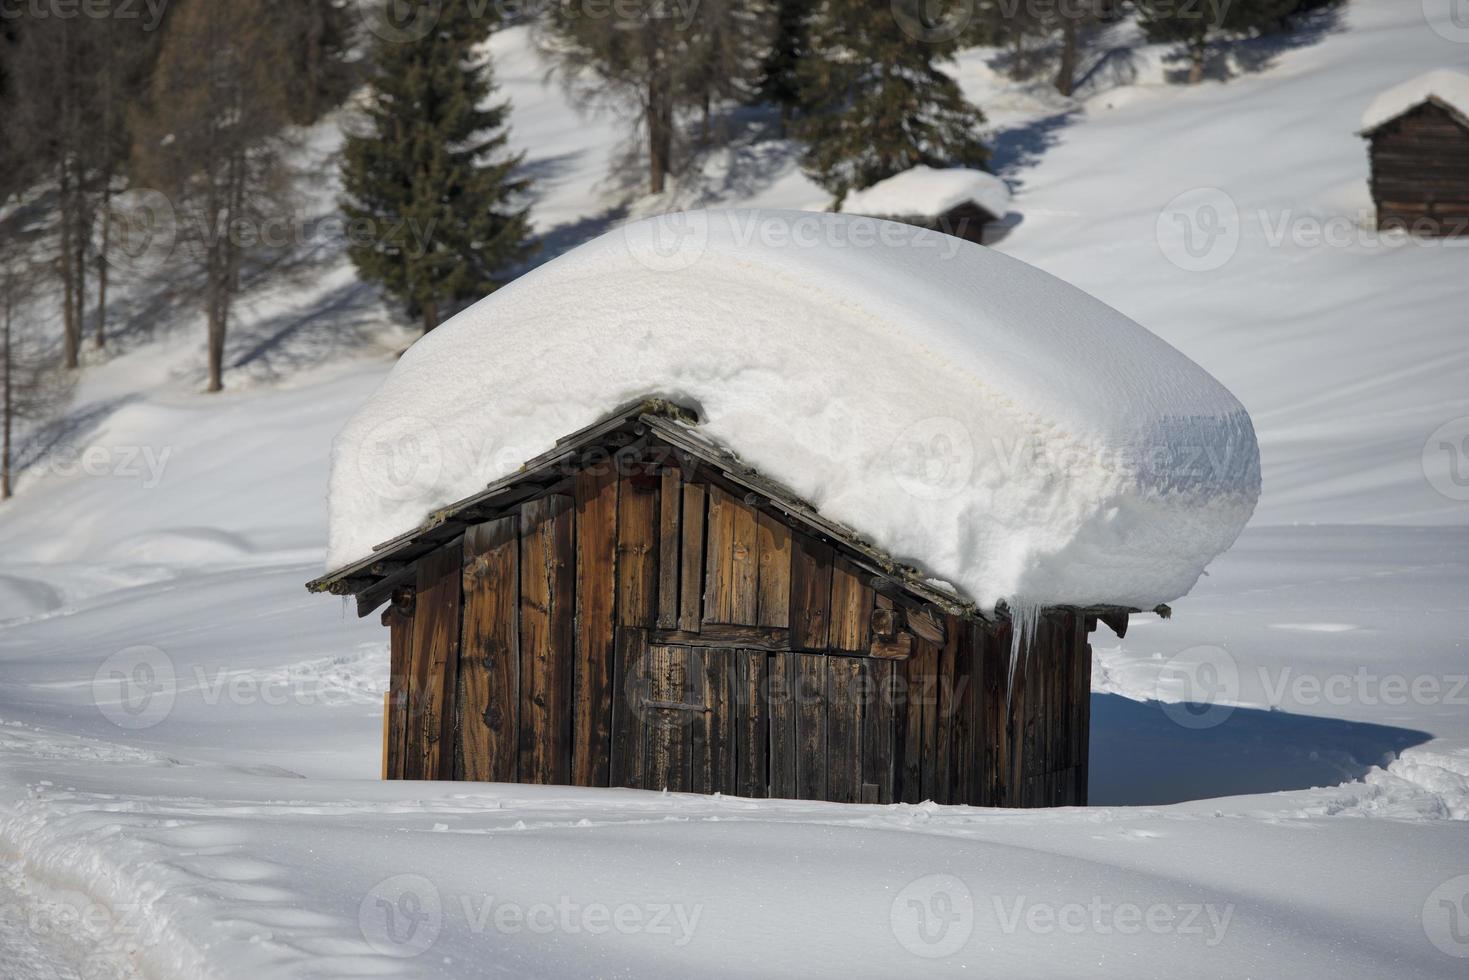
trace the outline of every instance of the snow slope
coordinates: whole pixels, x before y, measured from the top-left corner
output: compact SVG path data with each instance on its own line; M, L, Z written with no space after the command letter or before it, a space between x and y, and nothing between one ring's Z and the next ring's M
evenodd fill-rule
M1469 865L1468 521L1450 450L1469 411L1461 250L1366 234L1365 147L1352 133L1373 96L1431 66L1469 69L1446 8L1354 0L1337 26L1275 52L1269 69L1189 90L1161 86L1158 51L1122 49L1079 105L997 80L982 51L963 57L963 82L985 105L1022 220L999 246L1103 299L1209 369L1252 413L1262 449L1263 494L1252 524L1165 622L1139 616L1124 641L1095 635L1092 808L1018 813L923 806L849 807L493 785L387 784L376 781L386 645L380 626L300 587L318 572L326 544L327 451L331 435L386 376L401 338L328 253L316 278L250 295L232 354L252 381L220 396L198 396L200 328L172 312L151 336L118 338L125 352L86 373L64 446L108 450L89 471L56 454L24 473L18 498L0 508L0 977L296 977L533 975L870 975L1463 977ZM604 229L620 205L602 180L609 132L568 112L555 83L544 83L517 30L494 40L528 164L544 175L546 231L571 244ZM726 187L717 165L679 191L698 202L796 208L823 199L776 149L770 152L757 180ZM1184 249L1175 263L1158 233L1228 212L1218 197L1170 199L1212 186L1236 206L1223 252ZM1311 244L1309 221L1351 232L1338 244ZM362 358L340 361L344 332Z
M643 397L664 396L700 408L700 431L837 520L980 603L1116 605L1149 609L1183 595L1247 522L1259 491L1258 451L1247 413L1212 377L1147 331L1058 279L980 246L929 230L860 216L766 211L694 211L632 223L565 254L488 297L413 346L334 441L328 564L333 567L370 555L372 546L415 527L431 510L472 494L574 432Z

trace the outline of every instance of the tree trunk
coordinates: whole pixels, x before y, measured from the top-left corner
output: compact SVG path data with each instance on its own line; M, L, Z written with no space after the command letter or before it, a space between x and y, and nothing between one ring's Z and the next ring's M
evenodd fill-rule
M59 263L63 288L63 328L64 334L63 362L66 369L77 369L78 363L81 330L77 316L75 297L76 283L72 264L73 256L73 191L70 168L64 160L61 170L59 195L60 199L60 224L61 242Z
M1068 97L1073 94L1077 61L1077 35L1078 31L1077 18L1080 12L1075 10L1068 12L1063 7L1061 11L1062 25L1062 48L1059 67L1055 81L1055 86L1060 94Z
M77 226L74 243L75 257L76 291L75 326L76 332L74 347L79 356L85 326L85 278L89 217L86 212L85 197L78 188Z
M227 305L224 295L226 288L223 282L218 280L209 286L207 351L208 361L208 384L206 390L209 394L222 391L222 363L225 338Z
M107 293L109 272L108 253L110 242L111 207L110 202L110 175L104 190L102 219L101 246L98 253L97 272L98 288L96 321L94 337L97 349L105 349L106 337Z
M666 178L670 168L671 146L671 112L666 103L666 98L657 82L652 82L649 86L646 120L648 130L650 171L650 194L659 194L664 191Z
M0 439L0 500L8 499L12 496L11 473L13 405L12 378L11 316L10 299L7 295L5 302L3 337L3 381L4 391L3 418L0 422L0 428L3 428L3 439Z
M431 297L422 303L422 316L423 334L426 335L438 326L438 314L436 298Z

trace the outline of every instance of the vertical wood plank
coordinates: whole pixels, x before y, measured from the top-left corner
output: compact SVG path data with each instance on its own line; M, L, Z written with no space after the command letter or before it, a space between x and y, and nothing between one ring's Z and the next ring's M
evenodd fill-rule
M856 661L861 665L865 677L862 722L862 785L875 787L875 798L870 800L864 797L863 802L893 803L894 776L893 767L895 691L893 681L895 664L891 661L864 658Z
M914 657L922 661L923 687L921 694L922 710L922 736L923 752L921 764L921 794L924 799L937 801L940 789L938 771L942 749L939 742L942 677L942 648L927 641L920 640L917 645L921 652Z
M787 628L790 622L791 566L791 530L774 516L762 512L757 515L758 589L757 624L766 627Z
M686 483L682 489L682 542L679 571L680 577L680 590L677 626L681 630L698 633L703 617L705 578L705 540L706 496L704 484Z
M464 536L463 611L460 669L462 688L458 727L464 779L480 781L512 781L516 780L519 700L519 518L511 516L472 526Z
M614 666L615 686L612 703L612 744L610 764L610 785L628 787L644 786L645 739L641 705L647 697L647 634L643 630L632 628L618 628L616 635Z
M581 470L575 477L576 626L574 643L572 741L572 783L583 786L609 786L611 738L611 710L616 619L618 477L610 461Z
M865 575L847 561L838 558L833 565L830 602L831 628L830 643L832 648L851 652L866 651L869 645L871 612L874 606L874 592Z
M1076 630L1077 636L1078 661L1077 665L1078 679L1076 706L1076 723L1078 735L1076 780L1072 801L1075 806L1087 805L1089 793L1089 761L1090 687L1093 653L1088 633L1079 623Z
M827 657L826 717L827 725L826 763L827 767L827 799L838 802L860 803L862 780L862 661L857 658L843 657Z
M383 621L390 629L390 676L389 729L387 739L387 779L405 779L406 749L410 726L410 705L412 701L412 670L414 659L412 654L413 620L412 612L406 612L394 601L383 614Z
M618 625L651 628L656 621L658 544L657 539L657 489L642 485L627 475L619 480L618 491L617 560Z
M733 651L724 647L692 651L699 668L691 670L691 678L696 686L699 700L709 709L694 716L692 729L691 792L736 794L738 787L733 738L732 690L735 665Z
M667 646L650 646L647 657L648 687L651 704L645 706L643 715L647 732L647 788L683 792L688 791L690 782L690 762L691 726L694 716L691 711L657 705L690 703L689 667L691 650L687 647Z
M462 536L420 559L416 568L417 584L412 647L415 661L413 688L416 696L418 716L407 752L411 779L449 779L453 777L455 704L460 636L461 565Z
M757 534L757 515L753 508L740 500L730 497L725 501L732 513L730 546L729 601L728 618L721 621L742 625L755 625L758 618L758 583L759 561Z
M982 806L1005 806L1005 797L1002 778L1003 762L1007 754L1005 708L1006 663L1001 646L1002 630L986 630L979 637L983 648L982 747Z
M828 800L826 730L826 654L799 654L796 665L796 690L797 794L800 799Z
M707 492L708 498L703 621L714 623L728 623L733 603L733 590L731 553L733 549L735 510L730 496L718 487L709 486Z
M824 650L828 648L832 575L832 548L804 534L792 533L791 605L789 619L792 648L803 650Z
M963 623L954 631L960 639L955 669L954 740L954 802L978 806L981 794L982 740L980 716L982 653L978 646L978 627L972 623Z
M738 686L738 730L736 751L739 794L747 797L762 798L769 795L768 769L767 763L768 753L769 718L763 693L766 687L767 655L762 651L740 650L736 652Z
M775 653L769 659L768 700L770 718L769 771L770 792L773 797L798 800L796 718L797 685L796 674L797 655L789 653Z
M575 626L575 567L573 499L569 496L556 494L526 502L521 509L521 674L519 778L523 783L566 784L570 780L571 732L570 680Z
M659 539L657 626L664 629L676 629L679 623L680 549L682 541L681 518L683 497L681 477L677 469L670 468L663 471L660 478L659 499Z
M955 631L947 635L945 643L936 650L937 680L933 697L934 707L934 740L933 779L929 796L937 802L946 804L954 802L952 785L955 723L956 662L959 644L959 633Z
M915 654L907 660L894 665L896 670L900 665L904 672L905 686L902 740L901 773L899 802L920 803L924 798L923 774L925 757L932 747L925 744L925 701L931 696L929 676L932 660L931 656L932 644L920 640L915 646Z

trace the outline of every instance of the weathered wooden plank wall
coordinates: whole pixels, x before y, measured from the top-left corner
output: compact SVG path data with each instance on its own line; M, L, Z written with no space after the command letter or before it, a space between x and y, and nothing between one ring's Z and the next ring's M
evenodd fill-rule
M948 616L870 574L829 544L793 529L711 473L648 468L614 473L605 457L505 516L486 522L418 563L416 604L396 604L388 610L393 661L387 754L389 776L606 785L876 803L921 801L1020 806L1084 802L1090 657L1084 616L1058 610L1043 616L1031 649L1008 693L1009 630Z
M1442 107L1426 103L1385 125L1370 137L1371 190L1376 204L1378 228L1402 225L1418 234L1448 236L1469 234L1469 131Z

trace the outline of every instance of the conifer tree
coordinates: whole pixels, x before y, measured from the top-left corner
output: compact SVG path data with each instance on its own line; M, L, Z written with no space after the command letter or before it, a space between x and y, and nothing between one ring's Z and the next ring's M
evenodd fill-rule
M809 22L813 8L813 0L776 0L773 35L770 46L762 62L758 94L763 101L779 108L782 131L803 107L799 65L809 52Z
M517 205L530 183L514 175L522 156L506 154L508 103L488 104L494 90L491 67L474 48L487 37L493 25L461 3L445 4L432 30L420 39L380 39L373 52L375 72L365 131L348 137L344 153L343 182L346 193L342 206L353 230L349 254L363 277L378 283L420 317L426 334L451 305L483 296L503 284L504 271L527 256L533 248L526 208Z
M860 0L824 0L811 21L811 55L801 63L801 80L809 110L797 127L797 135L808 144L801 163L807 175L833 194L837 205L848 191L860 189L914 166L983 166L989 152L978 136L984 115L965 100L956 83L936 63L952 54L953 40L916 38L896 27L891 6Z

